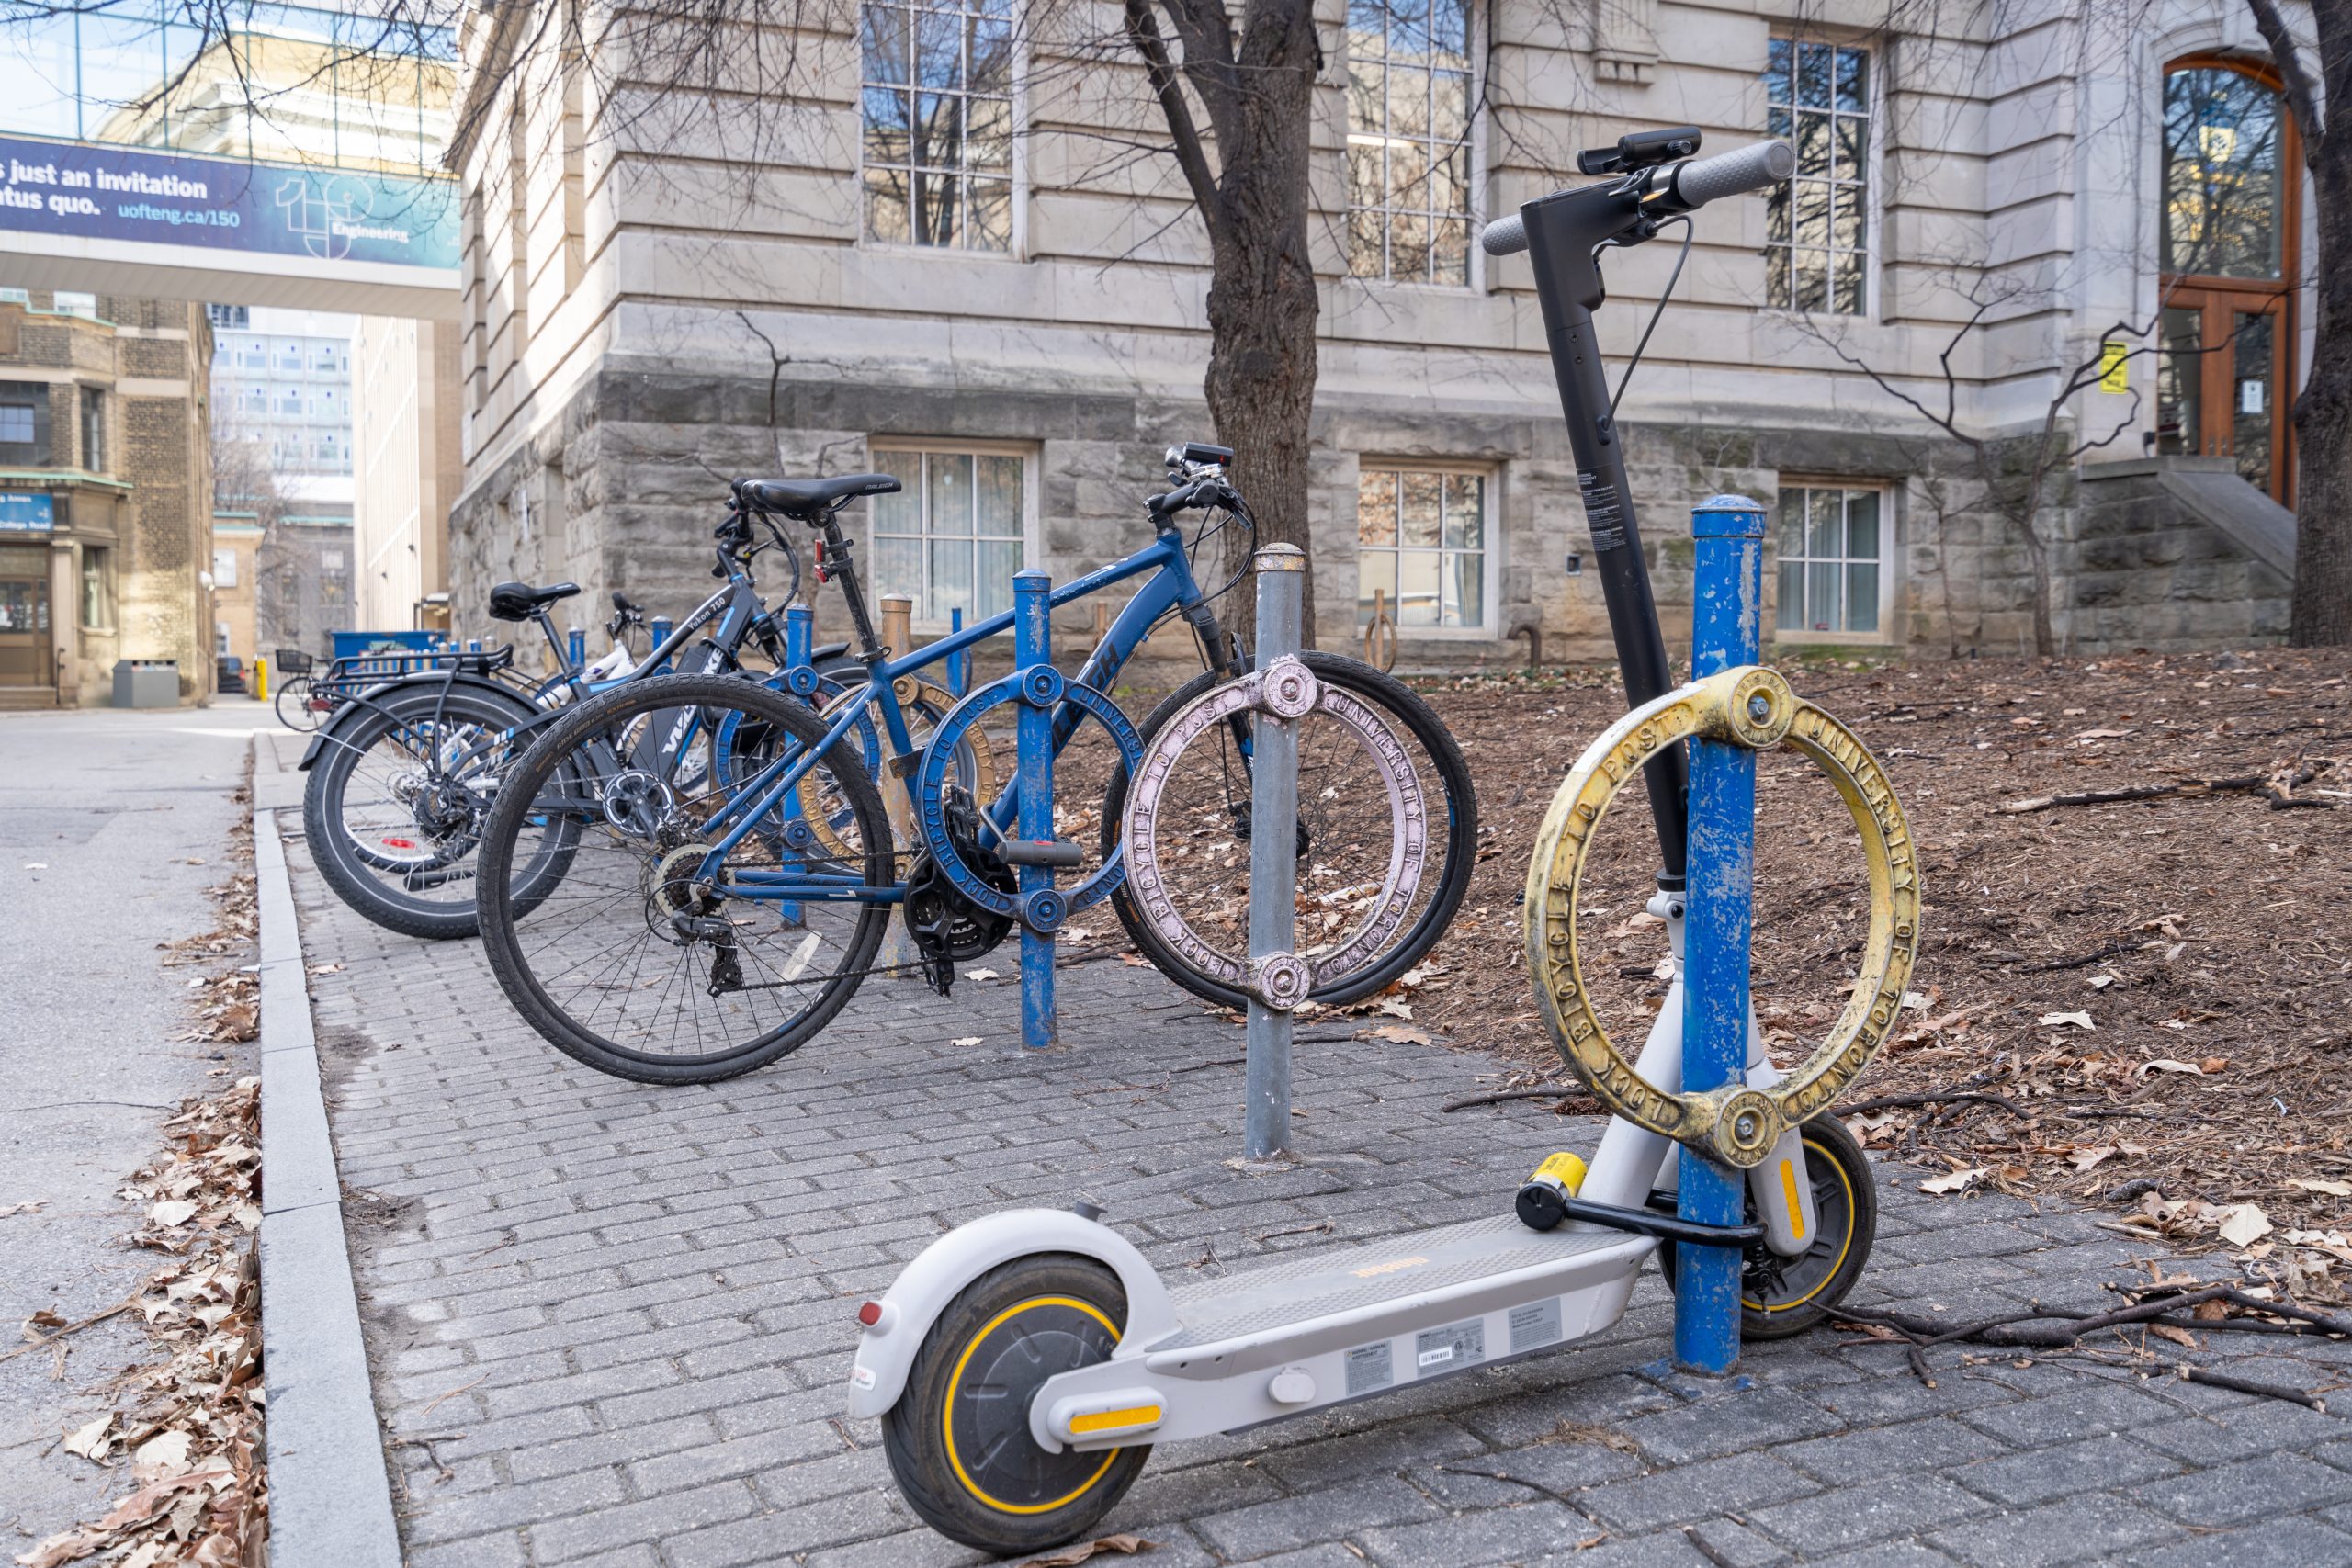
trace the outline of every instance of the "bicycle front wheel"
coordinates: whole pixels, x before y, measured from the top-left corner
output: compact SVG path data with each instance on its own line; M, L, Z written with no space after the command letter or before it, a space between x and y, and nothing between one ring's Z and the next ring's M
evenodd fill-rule
M1349 696L1364 722L1387 731L1389 758L1412 773L1427 832L1418 863L1398 850L1405 825L1396 818L1386 767L1360 728L1319 711L1298 722L1298 852L1295 896L1298 952L1318 970L1309 998L1334 1005L1360 999L1390 986L1429 953L1458 908L1476 863L1476 808L1467 765L1442 720L1410 688L1359 660L1309 651L1300 656L1319 681ZM1176 917L1218 953L1247 960L1251 775L1232 728L1221 723L1186 745L1159 796L1157 840ZM1128 886L1113 897L1117 915L1139 951L1173 981L1205 999L1239 1010L1249 998L1237 985L1197 968L1143 911ZM1220 682L1205 671L1159 703L1139 728L1146 747L1184 709ZM1106 847L1119 831L1129 782L1122 767L1114 773L1102 827ZM1400 863L1409 869L1409 888L1397 876Z
M480 913L486 954L507 998L551 1044L600 1071L647 1083L707 1083L731 1077L775 1061L813 1038L846 1004L876 957L897 895L890 829L878 794L851 746L838 741L792 789L781 782L821 740L826 730L800 700L734 676L673 675L637 681L584 703L548 729L503 780L482 832ZM516 846L554 821L571 824L577 841L560 886L525 886ZM803 812L813 799L831 830L820 837Z

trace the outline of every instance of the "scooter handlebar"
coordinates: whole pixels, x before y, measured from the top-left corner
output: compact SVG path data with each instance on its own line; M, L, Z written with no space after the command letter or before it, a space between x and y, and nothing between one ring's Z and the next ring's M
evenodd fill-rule
M1795 167L1794 152L1786 141L1766 141L1723 154L1686 161L1676 167L1672 185L1678 201L1693 209L1722 197L1767 187L1790 177Z
M1722 197L1767 187L1789 177L1794 171L1794 153L1786 141L1769 141L1706 158L1688 160L1673 166L1671 183L1676 210L1694 209ZM1488 255L1504 256L1526 250L1527 239L1523 219L1516 213L1487 224L1479 236L1482 248Z

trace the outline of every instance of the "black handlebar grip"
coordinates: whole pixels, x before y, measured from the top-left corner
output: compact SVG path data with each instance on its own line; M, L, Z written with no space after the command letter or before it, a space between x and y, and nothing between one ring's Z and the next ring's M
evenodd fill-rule
M1481 246L1487 254L1497 256L1517 254L1526 249L1527 242L1524 222L1519 215L1515 214L1487 224L1481 233Z
M1677 166L1674 177L1675 197L1687 207L1695 209L1719 198L1767 187L1790 177L1795 167L1794 152L1787 142L1770 141L1704 158L1687 161Z

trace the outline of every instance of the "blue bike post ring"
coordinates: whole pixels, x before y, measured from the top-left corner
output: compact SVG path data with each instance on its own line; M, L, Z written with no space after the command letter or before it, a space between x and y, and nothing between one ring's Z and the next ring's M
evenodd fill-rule
M786 687L792 694L805 698L814 696L819 690L820 679L816 670L811 666L802 665L792 668L785 676Z
M1021 897L1021 922L1031 930L1043 933L1051 933L1060 927L1067 914L1067 896L1058 889L1046 888L1035 890Z
M1009 675L972 691L941 719L922 754L917 773L919 818L925 845L952 885L972 903L1004 918L1022 919L1020 899L987 883L967 865L947 833L944 814L944 789L949 769L965 737L989 709L1020 701L1035 702L1035 675L1050 674L1059 693L1053 701L1069 703L1098 721L1113 738L1132 777L1144 754L1140 737L1124 712L1098 689L1064 680L1058 671L1031 671L1026 683L1020 675ZM1114 851L1096 871L1069 888L1053 890L1054 898L1064 900L1063 916L1089 908L1114 893L1125 880L1124 853Z
M1049 707L1061 701L1068 682L1058 670L1051 666L1035 666L1023 672L1020 677L1022 698L1033 706Z

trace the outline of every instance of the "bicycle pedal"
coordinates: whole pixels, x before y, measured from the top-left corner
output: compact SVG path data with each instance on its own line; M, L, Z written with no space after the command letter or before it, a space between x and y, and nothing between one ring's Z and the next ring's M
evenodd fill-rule
M1031 865L1060 869L1077 868L1084 864L1085 850L1083 845L1074 840L1027 840L1008 838L999 846L999 856L1007 864L1016 866Z

